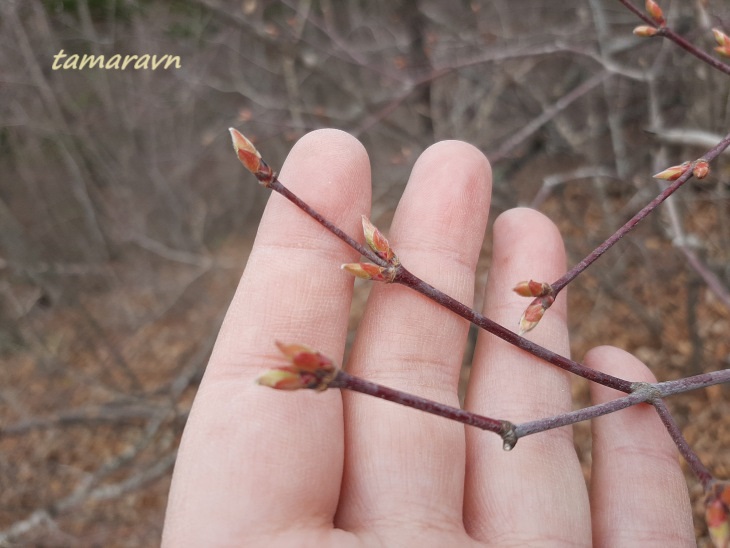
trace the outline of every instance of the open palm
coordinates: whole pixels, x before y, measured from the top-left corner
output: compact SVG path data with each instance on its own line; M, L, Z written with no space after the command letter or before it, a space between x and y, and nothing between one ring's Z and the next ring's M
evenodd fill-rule
M257 386L253 380L265 369L283 364L273 341L304 343L337 360L344 354L353 279L338 266L358 259L352 250L276 193L267 205L251 256L223 326L185 430L173 479L163 538L165 546L523 546L527 545L692 546L694 538L688 495L675 448L653 409L645 404L593 420L593 464L590 489L586 487L569 426L530 437L506 454L500 437L362 395L339 391L283 393ZM472 303L475 269L487 221L491 189L490 165L476 148L452 140L429 147L415 165L388 237L406 268L461 302ZM457 387L469 323L407 288L379 283L372 291L346 369L357 376L457 406ZM465 406L474 411L518 422L556 414L571 409L570 376L486 333L479 334ZM319 211L351 235L360 233L360 216L370 210L370 168L366 152L356 140L340 131L324 130L308 134L292 150L280 178ZM562 240L553 223L535 211L519 208L502 214L493 225L493 252L483 312L502 325L514 326L526 303L510 289L519 279L553 280L564 272L565 260ZM593 349L584 364L634 381L655 381L646 368L630 355L611 347ZM563 292L530 338L558 353L569 355L565 296ZM616 392L594 384L591 395L596 403L619 396Z

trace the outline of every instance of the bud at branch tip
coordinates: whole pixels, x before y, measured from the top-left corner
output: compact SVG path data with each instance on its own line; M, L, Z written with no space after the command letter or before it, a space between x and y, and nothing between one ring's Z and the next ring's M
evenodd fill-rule
M730 57L730 47L723 47L719 46L714 48L715 52L725 57Z
M233 147L241 163L252 173L256 176L260 183L267 187L274 180L275 176L271 168L263 161L259 152L249 140L241 133L234 128L228 128L232 139Z
M715 39L719 46L714 49L717 53L726 57L730 57L730 38L723 32L717 28L713 28L712 31Z
M533 280L521 281L512 289L519 295L525 297L542 297L553 294L553 288L549 283L543 282L537 282Z
M640 37L650 37L655 36L659 31L654 27L646 25L641 25L633 29L633 34Z
M395 259L395 255L388 241L384 236L364 214L362 218L363 233L367 244L377 255L386 261L391 262Z
M330 383L337 375L337 369L329 358L305 345L299 344L285 344L277 341L276 345L290 363L290 365L274 368L266 371L255 380L258 384L280 390L314 389L319 391L327 389Z
M657 3L653 0L646 0L645 5L646 10L655 22L660 25L664 26L666 22L662 10Z
M730 46L730 38L722 31L716 28L713 28L712 31L715 39L719 46L726 47Z
M670 181L674 181L681 177L691 166L691 162L687 161L679 165L673 166L653 175L653 179L654 178Z
M553 303L555 299L552 295L547 295L547 296L535 298L522 315L519 322L519 334L522 336L536 327L544 315L546 311Z
M715 546L726 548L730 545L730 482L723 481L714 483L710 488L705 499L705 518L711 538Z
M693 173L694 177L698 179L702 179L706 177L709 172L709 164L706 159L701 158L694 163L693 169Z
M390 283L395 279L396 270L394 266L384 267L370 263L348 263L341 265L341 269L346 271L361 279Z
M256 379L257 384L279 390L296 390L303 389L308 387L307 379L303 377L299 371L289 367L284 367L267 370ZM309 374L310 380L312 376Z

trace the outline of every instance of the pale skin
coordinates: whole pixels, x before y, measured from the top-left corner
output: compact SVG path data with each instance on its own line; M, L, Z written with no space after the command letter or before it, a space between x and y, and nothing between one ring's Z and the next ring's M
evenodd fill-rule
M695 542L687 489L674 445L652 408L643 404L593 421L592 480L587 488L574 448L570 427L522 438L513 451L505 452L498 436L367 396L338 390L281 392L254 384L263 370L285 364L273 341L304 343L342 362L354 279L338 266L360 260L356 253L276 193L267 205L249 261L226 317L184 433L173 478L163 536L163 546L333 546L611 546L693 546ZM476 263L485 233L491 193L491 169L485 157L469 144L449 140L428 148L417 161L390 228L383 227L403 264L413 273L462 302L472 303ZM354 375L456 406L457 384L469 323L404 286L378 284L372 291L346 368ZM571 410L570 375L486 333L479 334L465 407L478 413L519 422ZM354 138L336 130L309 133L294 146L280 173L281 182L351 235L361 235L360 215L370 212L370 165L365 149ZM510 290L520 280L553 281L567 268L562 239L552 222L534 210L516 209L504 213L494 222L492 262L482 309L487 316L514 329L528 301ZM634 381L655 381L648 369L631 355L612 347L598 347L583 359L588 366ZM566 357L570 352L563 292L536 329L526 336ZM619 393L594 384L590 392L595 404L618 397Z

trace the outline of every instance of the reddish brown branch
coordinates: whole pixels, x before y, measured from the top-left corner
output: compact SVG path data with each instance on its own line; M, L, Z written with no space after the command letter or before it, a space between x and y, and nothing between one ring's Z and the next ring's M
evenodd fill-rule
M431 299L485 330L553 365L592 381L627 393L631 391L631 382L597 371L555 353L522 337L482 315L440 291L411 273L401 265L398 265L394 283L399 283L412 289ZM275 175L273 180L266 185L288 199L343 241L377 264L388 266L386 262L370 250L361 245L327 220L296 195L284 186Z
M712 474L701 461L684 437L679 427L670 413L664 402L660 398L652 402L658 413L663 423L682 456L685 460L706 491L715 480Z
M662 36L672 41L682 48L708 65L726 74L730 75L730 65L722 62L697 47L678 34L670 28L665 26L657 26L655 21L627 0L617 0L643 21L657 29L655 36Z
M715 479L687 443L663 402L662 397L730 381L730 369L661 383L631 383L631 394L600 404L516 425L507 420L491 418L366 380L334 367L330 360L317 353L318 361L315 368L310 360L304 360L301 366L296 366L297 358L290 359L295 365L267 371L257 380L260 384L283 390L310 389L320 391L335 388L345 389L376 397L500 435L503 441L505 450L511 450L520 438L609 414L640 403L649 403L654 405L681 453L706 489ZM288 382L282 383L280 376L274 379L283 370Z
M274 175L274 179L266 186L272 190L278 193L298 207L319 223L325 228L363 256L367 257L369 260L382 266L387 266L387 262L380 258L375 253L352 238L339 228L324 217L282 184L278 178Z
M347 389L383 399L455 421L484 430L499 434L504 439L511 439L513 435L514 425L508 421L494 419L487 417L398 390L374 383L339 370L333 380L328 384L328 388L338 388Z
M407 286L427 297L481 328L493 334L511 344L549 363L586 379L627 393L631 391L631 382L598 371L560 355L525 338L513 332L440 291L411 273L403 267L400 267L393 282Z
M581 261L572 268L563 276L552 284L553 290L556 295L567 285L621 239L686 182L692 177L692 169L687 169L683 175L677 179L619 229ZM723 152L730 144L730 133L702 157L709 162L713 160Z

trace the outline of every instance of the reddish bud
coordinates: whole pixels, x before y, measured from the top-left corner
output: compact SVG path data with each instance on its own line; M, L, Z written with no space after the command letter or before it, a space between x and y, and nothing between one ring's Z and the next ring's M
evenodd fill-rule
M704 159L700 159L695 162L693 169L693 173L694 177L698 179L702 179L706 177L709 172L709 163Z
M730 47L730 38L723 32L716 28L713 28L712 31L715 39L719 46L724 47Z
M680 165L673 166L653 175L653 178L661 179L671 181L677 180L680 177L690 168L692 162L685 162Z
M280 390L295 390L307 388L317 382L317 378L313 375L304 373L292 367L283 367L265 371L263 374L256 379L257 384Z
M274 179L274 174L270 167L263 161L260 154L251 142L242 134L233 128L229 128L232 139L234 149L237 154L239 159L246 169L253 173L264 186L268 186Z
M717 28L713 28L712 30L715 39L719 46L714 49L717 53L726 57L730 57L730 38L723 32Z
M520 319L519 325L520 329L519 333L521 336L535 328L542 318L545 312L554 302L554 297L551 295L536 298L527 308Z
M342 269L360 278L375 281L379 281L389 283L393 281L395 277L395 268L391 267L383 267L370 263L349 263L341 265L341 269Z
M646 10L653 19L660 25L664 25L666 22L664 18L662 9L659 6L654 0L646 0L645 4Z
M390 262L394 259L395 255L388 241L385 237L372 223L367 217L363 215L362 220L363 231L366 242L371 249L380 257L385 260Z
M654 27L645 25L641 25L634 28L633 30L633 34L640 37L651 37L656 35L659 31Z
M286 344L276 341L276 345L288 360L295 366L304 370L313 372L322 369L330 369L334 367L331 360L319 352L305 345L299 344Z
M521 296L526 297L541 297L552 294L553 290L549 283L542 282L542 283L531 280L519 282L512 290Z
M717 548L726 548L730 547L730 482L716 482L710 489L705 499L705 517L711 539Z
M714 48L715 52L725 57L730 57L730 46L719 46Z
M256 380L258 384L280 390L291 390L306 389L325 390L337 375L337 369L329 358L305 345L297 344L285 344L277 341L276 345L292 365L275 368L265 372Z

